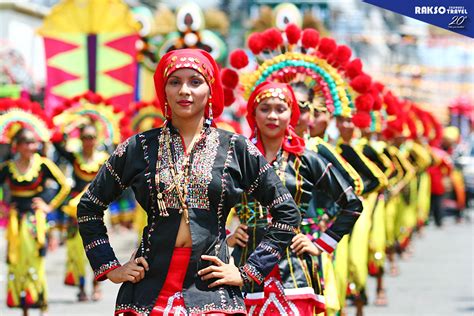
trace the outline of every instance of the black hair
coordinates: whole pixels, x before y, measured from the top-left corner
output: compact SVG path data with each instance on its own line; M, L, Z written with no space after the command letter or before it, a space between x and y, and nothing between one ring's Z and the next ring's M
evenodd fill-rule
M30 139L27 134L29 133L33 133L30 129L24 128L22 128L16 132L12 139L12 142L18 144L20 144Z
M315 95L314 90L310 88L302 81L297 81L299 82L291 83L291 88L292 86L293 90L297 90L307 94L308 96L308 101L312 103Z
M97 134L97 128L94 124L90 123L82 125L79 129L81 137L86 129L90 128L94 129L94 130Z

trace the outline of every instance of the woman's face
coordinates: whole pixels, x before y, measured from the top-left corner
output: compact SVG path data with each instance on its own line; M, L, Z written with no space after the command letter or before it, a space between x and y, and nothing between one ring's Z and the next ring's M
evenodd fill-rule
M165 90L166 98L171 110L172 118L188 120L198 117L204 117L204 113L210 93L210 89L204 77L198 72L192 69L179 69L171 74L166 83Z
M339 117L337 117L336 121L336 125L340 133L341 139L345 142L350 142L352 139L354 132L354 125L351 118Z
M315 111L314 114L312 123L310 127L310 136L313 137L319 136L323 136L328 126L330 119L330 114L327 112L321 112Z
M295 126L295 130L296 134L302 137L308 130L310 128L313 126L313 118L310 111L306 108L307 109L300 109L300 116L297 125ZM295 96L298 101L299 102L303 102L308 101L308 93L303 91L302 90L297 88L298 89L293 89Z
M39 142L35 139L34 135L31 131L28 131L24 132L20 140L18 141L17 146L17 151L21 157L21 158L25 159L29 159L38 151L39 147Z
M302 137L303 135L307 133L309 129L313 128L314 122L314 120L311 112L307 109L303 110L300 110L300 116L297 125L295 126L295 130L296 134Z
M90 151L94 150L97 144L97 133L95 128L91 126L86 126L82 131L80 137L82 144L83 150L86 151Z
M286 102L278 98L267 98L262 101L255 109L255 118L258 130L260 131L261 136L268 138L280 138L284 137L286 130L290 123L291 117L291 112L290 108Z

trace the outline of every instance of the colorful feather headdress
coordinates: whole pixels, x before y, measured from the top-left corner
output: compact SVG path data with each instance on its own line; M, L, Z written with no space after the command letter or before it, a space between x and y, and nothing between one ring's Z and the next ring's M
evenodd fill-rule
M162 126L166 119L163 114L160 106L157 100L150 102L146 102L142 101L132 104L130 113L131 117L131 128L134 133L145 131L150 129Z
M130 118L122 112L121 108L113 105L99 95L92 92L88 92L84 94L65 101L62 106L55 109L53 121L61 134L67 132L73 136L78 135L77 131L83 124L92 123L97 127L99 141L111 144L118 144L123 140L131 135L130 124Z
M371 77L363 73L360 59L350 60L352 53L349 47L337 44L332 38L319 38L319 31L309 28L302 30L295 24L288 24L284 33L274 27L260 33L252 33L248 39L248 47L255 57L256 69L251 68L250 62L246 52L241 49L234 50L230 55L230 63L233 69L225 69L222 73L222 78L225 89L226 105L231 105L236 99L236 92L242 94L244 99L248 98L257 85L266 80L289 83L303 82L308 88L314 91L315 98L313 102L315 107L323 107L337 116L352 117L354 110L370 112L375 101L371 92L372 86Z
M13 136L22 128L27 128L33 132L37 140L43 142L48 142L52 136L50 130L52 127L52 123L45 114L39 103L30 101L25 99L14 99L6 98L4 99L0 99L0 143L7 144L11 143Z

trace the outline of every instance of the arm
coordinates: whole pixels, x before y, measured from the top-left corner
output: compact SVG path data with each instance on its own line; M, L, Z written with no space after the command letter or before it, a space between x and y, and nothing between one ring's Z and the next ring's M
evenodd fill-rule
M354 193L353 189L336 168L330 163L316 156L312 156L310 160L309 165L313 174L314 191L321 191L326 192L339 207L339 208L332 225L315 241L317 247L326 252L330 253L334 251L338 243L344 235L350 233L361 212L363 207L361 202Z
M356 195L361 195L364 190L364 184L362 178L354 168L338 153L334 149L331 145L327 143L322 140L319 140L318 145L311 149L315 151L334 166L346 180L353 188Z
M431 156L428 150L422 145L415 142L413 142L412 145L411 149L410 154L413 158L413 162L416 164L417 168L420 172L425 171L431 164L432 163Z
M0 187L3 184L7 176L8 172L8 170L7 161L0 163Z
M345 144L339 144L338 148L341 152L341 154L354 168L358 173L362 175L365 182L363 194L369 193L380 189L387 184L387 180L383 172L357 149L349 145Z
M52 179L59 185L59 189L56 195L52 199L49 203L50 209L55 209L59 207L63 202L66 198L70 191L70 186L66 183L66 178L60 169L53 162L46 158L42 158L42 162L43 166L44 164L46 177Z
M110 203L116 199L126 187L130 185L133 178L139 171L137 169L142 161L144 161L142 148L137 143L135 136L121 144L124 150L113 154L104 164L99 171L96 177L89 186L82 197L79 203L77 213L80 232L86 252L88 258L93 269L96 280L100 281L106 279L107 273L121 266L115 255L111 246L110 246L106 228L103 221L104 212Z
M69 163L73 164L75 160L75 158L74 154L66 150L62 143L61 143L58 141L53 141L52 143L59 155L65 158Z
M268 209L272 217L272 223L262 240L248 259L245 265L241 269L241 273L245 283L251 280L257 283L261 284L281 258L296 232L298 231L300 223L300 214L295 203L287 190L283 185L274 170L251 142L241 137L237 140L235 152L238 156L237 160L241 171L240 176L240 183L243 189L254 197L264 206Z
M393 151L390 147L396 148L392 146L384 148L384 154L389 158L393 165L394 169L389 179L389 182L388 189L391 190L391 188L395 186L400 182L403 177L404 173L404 171L395 155Z
M399 150L396 146L389 146L388 150L394 162L397 169L397 176L394 182L394 184L390 189L390 195L396 195L405 187L415 174L415 170Z

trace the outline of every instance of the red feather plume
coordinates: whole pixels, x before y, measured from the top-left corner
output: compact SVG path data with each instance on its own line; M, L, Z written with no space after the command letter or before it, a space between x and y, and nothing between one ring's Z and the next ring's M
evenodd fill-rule
M239 69L243 68L247 66L249 62L248 57L244 50L240 49L235 49L230 55L229 60L230 58L230 63L234 68Z
M365 94L358 96L355 101L355 105L358 111L364 111L368 112L372 110L374 102L374 99L372 95L370 94Z
M270 29L265 30L262 34L264 40L264 44L265 48L267 48L271 50L274 50L283 43L283 38L281 33L278 29L274 28L270 28Z
M224 68L221 72L221 74L222 84L226 87L231 89L235 89L239 81L239 77L237 72L233 70L228 68Z
M300 38L301 36L301 30L296 24L292 23L291 23L289 24L288 24L285 30L286 35L289 44L296 44Z
M316 47L319 41L319 33L318 31L314 29L309 28L304 30L303 30L301 38L302 43L303 47L307 49Z
M356 77L361 74L362 74L362 70L363 66L361 60L358 58L356 58L348 63L346 66L346 73L348 76L348 77L352 79Z
M256 55L257 55L263 50L264 46L264 40L261 33L254 33L250 35L247 42L249 48L255 56Z
M341 45L337 47L335 54L335 59L338 64L338 65L343 66L348 62L352 54L352 52L350 48L347 46L345 45Z
M233 104L235 102L235 98L233 90L225 87L223 88L224 100L224 104L225 106L229 106Z
M361 74L356 77L352 80L350 84L353 89L359 93L363 94L369 91L371 84L371 77L365 74Z
M355 126L362 129L364 128L368 128L370 126L371 122L371 117L369 113L370 112L357 112L352 118L352 120Z
M322 38L319 44L318 50L325 56L327 56L333 52L336 48L337 45L334 39L330 38Z

